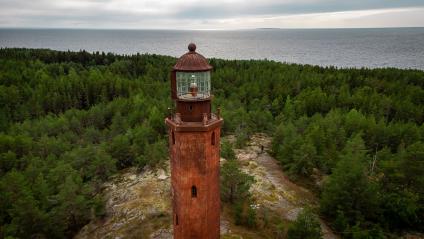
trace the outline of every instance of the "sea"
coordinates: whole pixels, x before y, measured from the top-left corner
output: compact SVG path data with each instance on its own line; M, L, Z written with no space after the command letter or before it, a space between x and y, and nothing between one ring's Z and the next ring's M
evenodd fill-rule
M0 29L0 47L37 48L47 48L57 50L69 50L74 51L85 50L91 52L109 52L121 54L147 53L173 56L178 57L186 52L188 43L193 42L197 45L197 51L208 58L237 59L267 59L281 62L327 66L334 66L340 68L384 68L391 67L407 69L419 69L424 70L424 28L378 28L374 29L261 29L224 31L218 30L105 30L71 29Z

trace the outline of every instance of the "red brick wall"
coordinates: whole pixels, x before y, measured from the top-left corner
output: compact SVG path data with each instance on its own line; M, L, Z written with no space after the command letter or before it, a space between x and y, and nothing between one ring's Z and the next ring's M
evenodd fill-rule
M220 205L219 172L220 166L219 162L220 156L220 127L216 127L204 132L174 132L175 144L173 144L172 135L172 129L169 130L169 137L171 164L171 175L173 196L174 220L174 239L180 239L196 238L201 239L205 238L218 239L220 232ZM192 187L194 184L197 189L197 197L192 198ZM215 131L215 145L212 145L212 140L211 135ZM178 217L178 225L176 225L176 214Z

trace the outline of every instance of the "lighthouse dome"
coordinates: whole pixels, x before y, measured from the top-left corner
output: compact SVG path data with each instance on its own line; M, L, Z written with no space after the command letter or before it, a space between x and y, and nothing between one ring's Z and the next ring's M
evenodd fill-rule
M179 58L173 68L176 71L208 71L212 69L212 67L204 56L196 52L196 46L193 42L188 45L189 52L186 53Z

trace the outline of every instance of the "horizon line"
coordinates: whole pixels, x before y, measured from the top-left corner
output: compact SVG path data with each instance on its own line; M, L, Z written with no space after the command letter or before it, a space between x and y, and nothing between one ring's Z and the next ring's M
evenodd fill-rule
M127 30L140 31L144 30L159 31L232 31L255 30L320 30L355 29L388 29L411 28L424 28L424 26L408 26L390 27L392 26L384 27L313 27L315 28L307 27L294 27L282 28L270 27L248 28L221 29L181 29L159 28L94 28L86 27L88 28L68 27L7 27L1 26L0 30L6 30L10 29L17 30Z

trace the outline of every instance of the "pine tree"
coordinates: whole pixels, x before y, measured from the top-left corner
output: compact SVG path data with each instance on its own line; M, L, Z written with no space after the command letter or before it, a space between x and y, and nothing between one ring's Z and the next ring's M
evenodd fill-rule
M346 219L348 219L349 224L352 225L365 219L375 219L379 202L376 185L369 180L366 170L367 160L365 146L360 134L356 134L348 141L343 151L339 161L328 181L324 186L320 203L322 212L331 218L336 218L337 214L341 211Z
M234 203L239 200L242 201L248 198L250 194L249 193L250 186L254 183L254 178L251 176L241 171L238 161L234 160L227 160L222 167L220 172L221 178L221 196L222 200L227 202Z
M300 212L297 218L290 226L287 233L287 238L290 239L321 239L322 237L321 227L317 217L309 210L311 209L303 209L301 213Z

